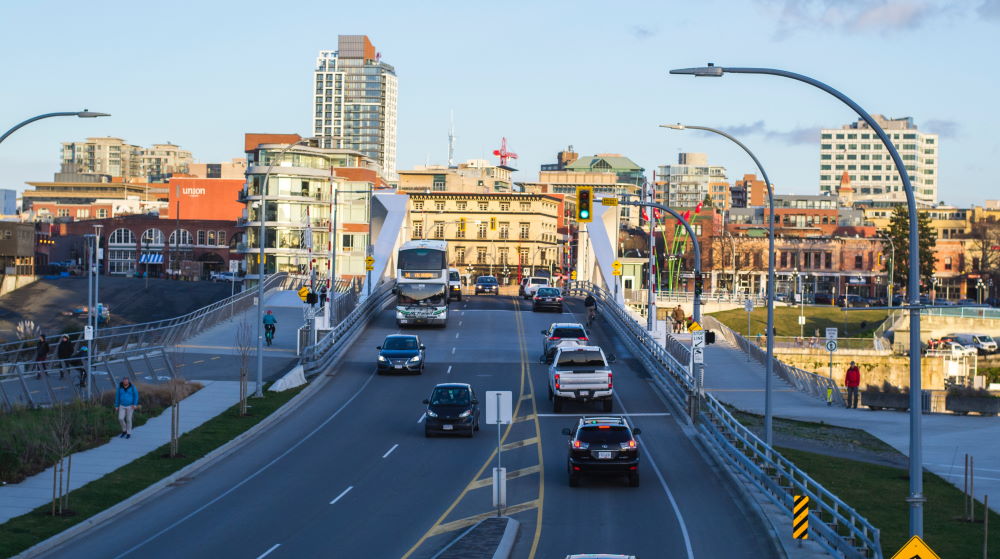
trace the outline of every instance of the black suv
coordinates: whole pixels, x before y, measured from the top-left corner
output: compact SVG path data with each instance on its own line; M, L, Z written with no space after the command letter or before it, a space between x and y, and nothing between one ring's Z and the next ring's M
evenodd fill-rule
M574 487L579 485L580 477L588 474L611 475L627 475L629 486L639 487L639 476L638 467L640 459L638 444L634 436L640 434L639 428L631 428L624 417L616 416L603 416L599 417L581 417L575 429L563 428L563 434L570 436L567 463L569 486Z
M430 437L436 433L443 433L448 434L460 432L470 437L474 437L474 432L479 430L480 422L480 411L478 399L471 385L463 383L443 383L435 386L429 399L425 399L422 403L427 404L425 422L425 436Z
M477 295L485 293L497 295L499 290L498 282L494 276L479 276L476 281L475 288L475 294Z

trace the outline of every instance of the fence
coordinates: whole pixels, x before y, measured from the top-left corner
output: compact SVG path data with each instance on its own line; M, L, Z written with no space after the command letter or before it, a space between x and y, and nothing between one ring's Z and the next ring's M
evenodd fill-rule
M964 306L966 307L942 308L930 308L921 310L924 316L937 316L966 318L995 319L1000 320L1000 309L981 307Z
M695 420L704 441L791 517L793 495L808 495L812 504L810 538L836 557L882 559L879 530L836 496L827 490L736 420L725 407L711 395L706 395ZM668 347L661 347L605 290L578 281L571 289L579 293L591 293L600 301L601 315L651 374L652 379L680 409L688 409L688 403L696 396L694 383L688 372L688 350L679 342L668 335ZM723 326L718 329L738 343L742 337ZM744 347L754 355L763 352L743 339Z

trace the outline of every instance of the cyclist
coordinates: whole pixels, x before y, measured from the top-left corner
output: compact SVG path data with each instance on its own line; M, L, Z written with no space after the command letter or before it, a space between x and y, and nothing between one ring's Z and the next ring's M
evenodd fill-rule
M276 329L277 320L270 309L268 310L263 318L263 323L265 331L265 338L268 346L271 345Z
M588 325L590 325L596 316L596 300L592 295L588 294L588 295L585 299L584 304L587 310L588 318Z

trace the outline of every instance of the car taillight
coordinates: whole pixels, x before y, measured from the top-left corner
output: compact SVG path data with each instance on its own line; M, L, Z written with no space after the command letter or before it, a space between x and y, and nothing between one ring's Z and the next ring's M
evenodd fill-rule
M635 449L637 445L635 440L633 439L626 442L624 442L620 443L621 447L622 450L626 450Z
M613 373L609 372L608 375L608 390L612 389L613 385Z
M549 341L553 341L561 339L560 337L553 336L548 338Z
M537 295L536 295L532 298L536 301L540 299L541 298Z
M580 440L574 440L572 444L573 448L575 449L579 449L584 450L589 448L589 443L578 441Z
M578 339L582 341L588 341L588 338L584 336L585 337L579 337Z
M556 301L561 302L563 301L563 298L561 297L557 297Z
M560 374L556 373L554 376L555 389L558 390L560 389Z

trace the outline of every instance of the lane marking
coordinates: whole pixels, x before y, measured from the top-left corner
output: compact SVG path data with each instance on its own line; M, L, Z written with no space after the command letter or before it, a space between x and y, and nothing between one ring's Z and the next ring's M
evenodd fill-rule
M527 348L525 344L525 333L523 320L519 311L520 305L516 299L514 303L515 311L515 319L517 327L521 357L522 376L527 377L531 399L532 412L535 416L534 423L535 431L538 442L536 448L539 467L539 485L534 533L528 559L535 559L543 528L543 519L545 487L544 459L541 438L540 423L537 416L538 412L537 402L534 398L535 389L532 378L528 358ZM514 416L518 415L515 410Z
M262 559L268 555L280 546L282 544L276 544L270 548L262 554L257 557L257 559Z
M202 345L193 345L179 344L175 347L184 348L203 349L226 350L234 350L238 352L239 348L232 346ZM295 353L295 349L284 349L269 347L265 347L265 353L272 352Z
M520 399L523 401L526 400L531 400L533 397L533 393L530 393L522 395Z
M343 404L319 425L275 458L230 488L206 503L120 554L116 556L116 559L123 557L135 551L163 535L221 500L258 476L302 445L327 425L335 418L363 392L375 377L374 369L360 388Z
M214 356L209 359L214 360L220 359L220 356Z
M571 414L541 413L537 417L548 418L564 418L576 421L575 420L579 417ZM636 413L626 414L635 417L667 417L672 415L667 412L650 412L648 413Z
M459 324L460 328L463 324L463 321L460 320Z
M392 446L382 457L384 459L388 457L399 445L398 446L398 443Z
M331 505L335 504L337 502L349 492L353 489L353 486L350 486L347 488L329 503Z
M458 339L460 334L460 332L458 332L455 334L455 338Z
M537 414L531 413L524 416L515 417L512 421L515 423L534 420Z
M521 477L540 472L541 469L539 465L535 465L529 467L509 472L507 475L507 480L515 479ZM476 488L488 487L492 485L492 476L488 478L483 478L472 483L469 487Z
M451 354L454 355L455 353L456 348L454 346L451 351Z
M446 374L450 374L450 373L452 369L452 365L449 365L447 369Z
M423 412L417 422L418 424L423 422L426 417L426 412Z
M197 360L192 363L197 364L203 363L206 361L204 360Z
M518 448L520 448L536 444L540 441L536 435L535 437L525 439L502 445L502 451L506 451Z
M496 515L495 509L494 511L482 513L439 525L432 529L431 537L465 528L466 528L482 520ZM536 508L540 505L538 499L531 501L508 507L504 509L505 515L508 516Z

